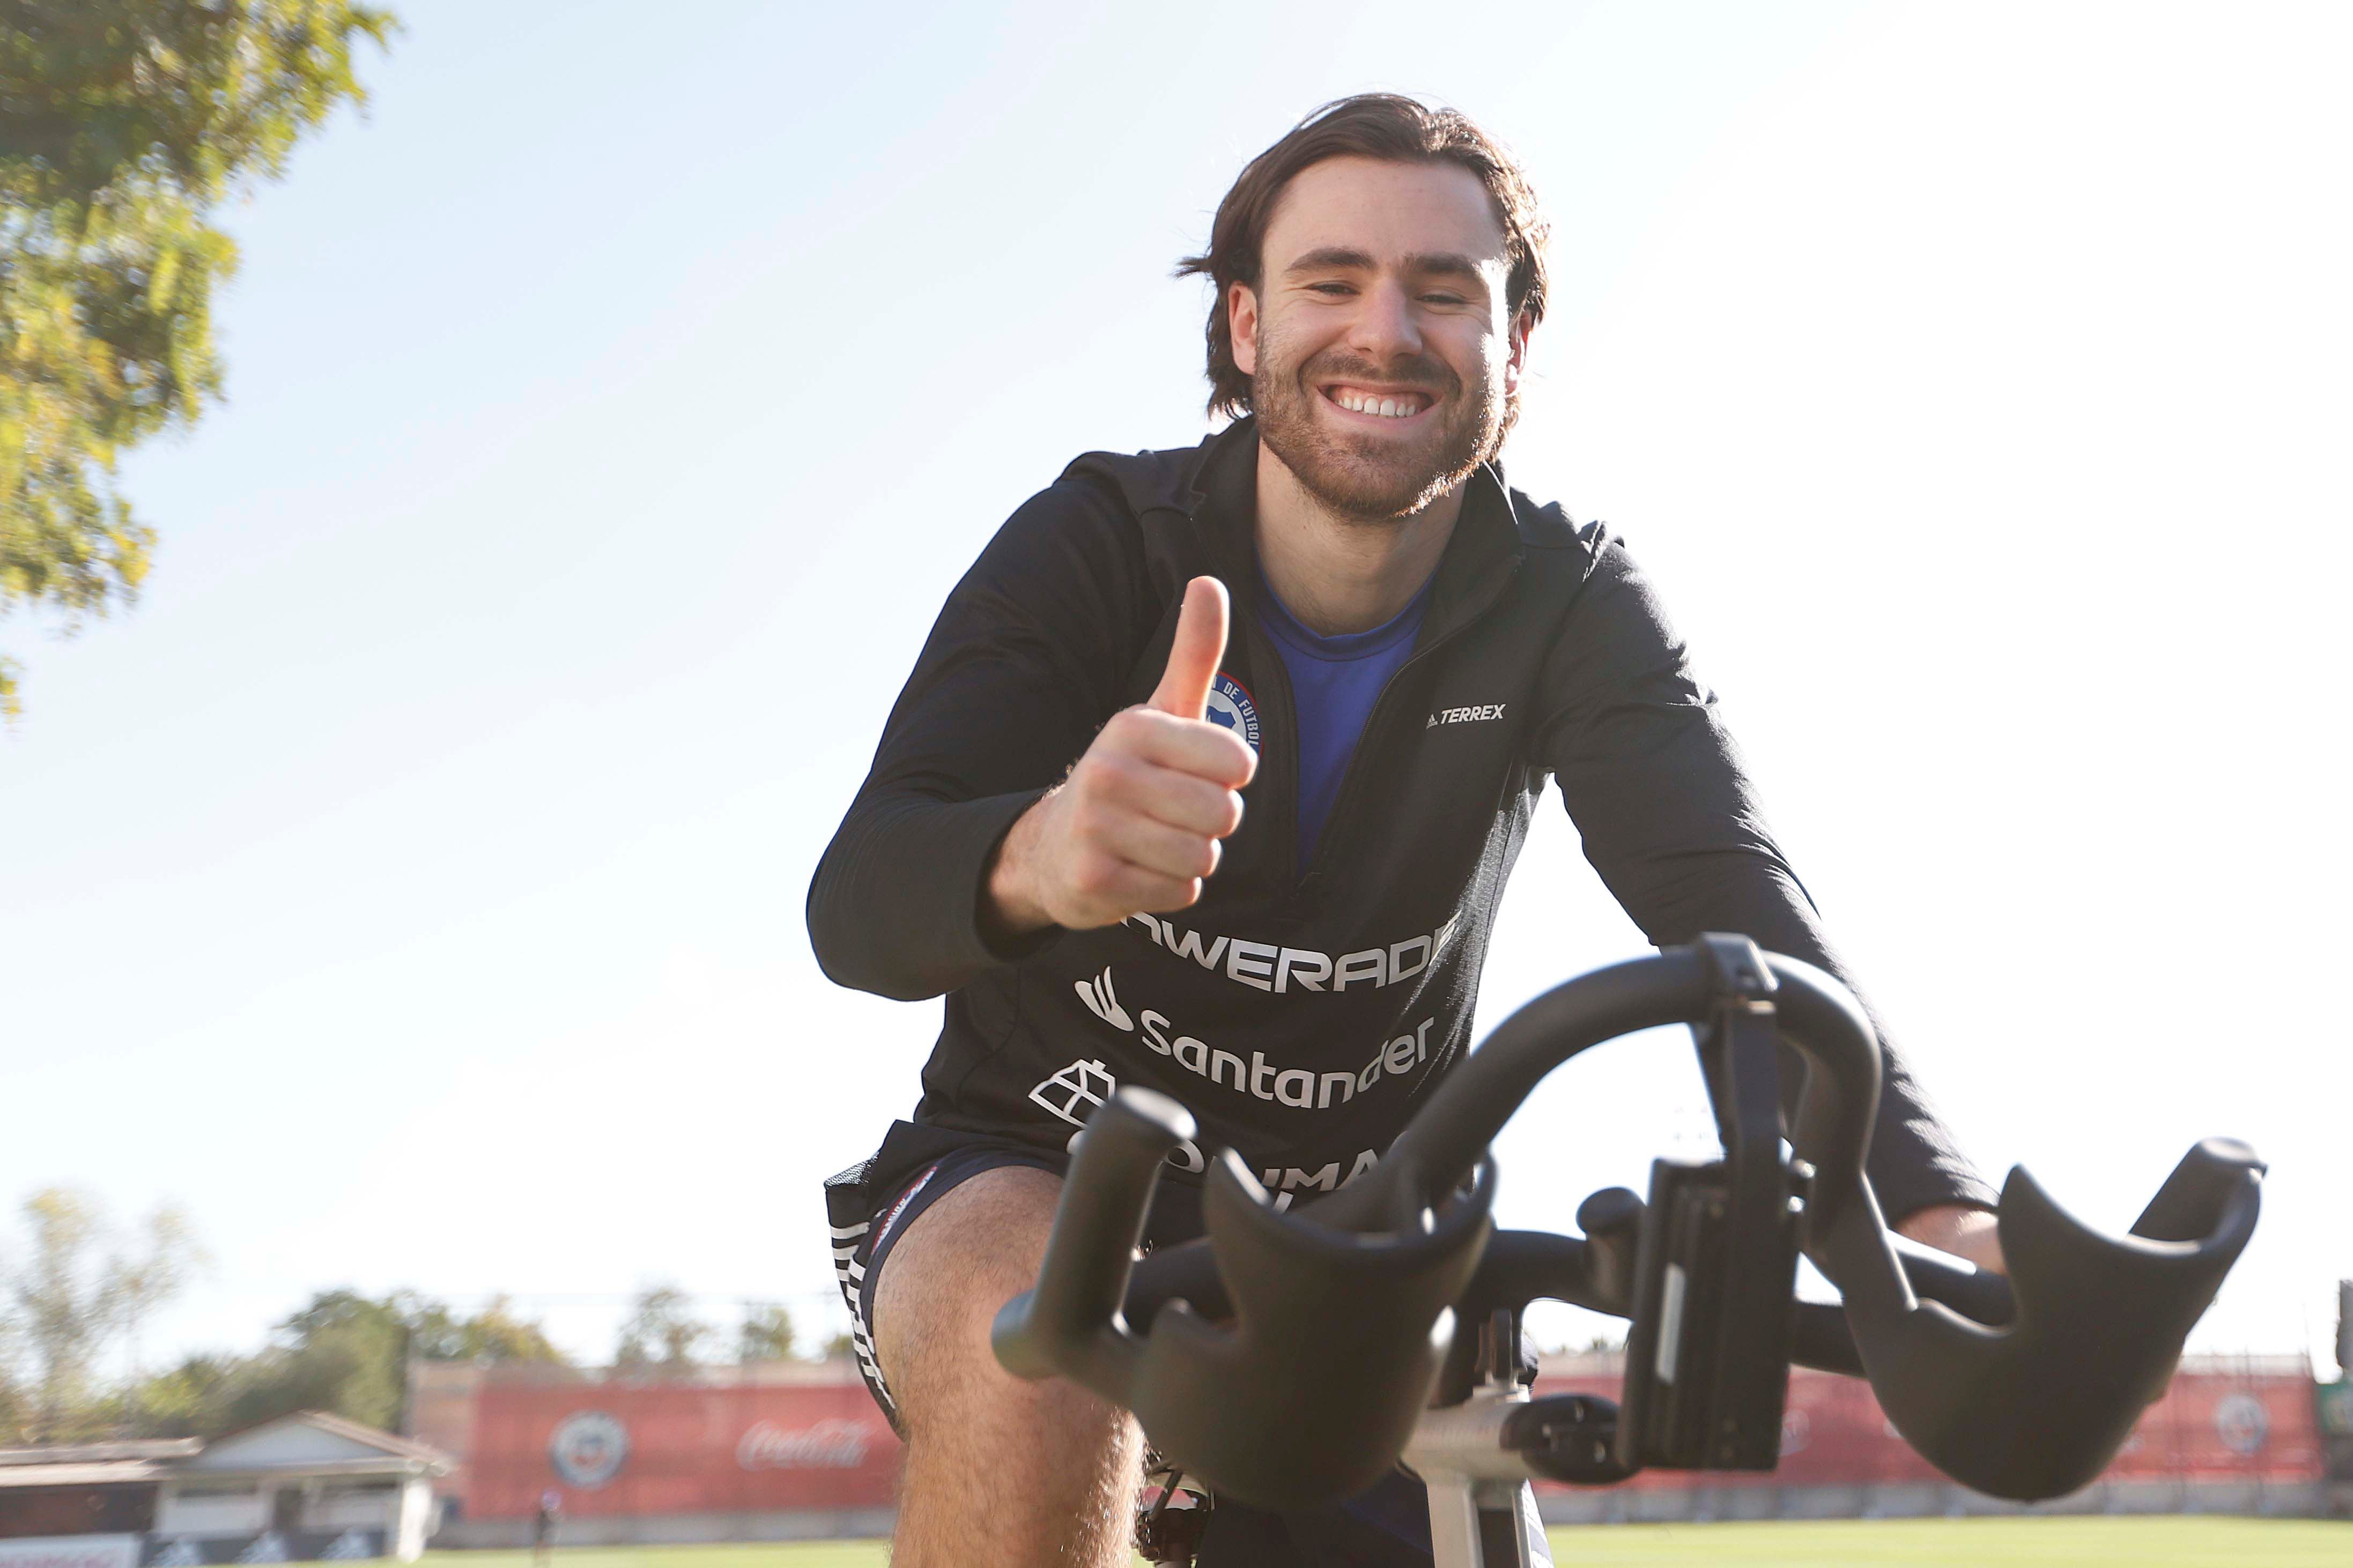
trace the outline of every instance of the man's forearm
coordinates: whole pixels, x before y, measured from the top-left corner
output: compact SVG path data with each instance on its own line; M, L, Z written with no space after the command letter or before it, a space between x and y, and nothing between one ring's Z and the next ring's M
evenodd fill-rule
M1000 942L980 928L977 889L1010 824L1036 802L1034 793L1022 792L953 804L906 793L860 802L846 818L812 879L807 912L812 945L822 970L837 983L902 1001L941 995L1001 962L1015 938Z

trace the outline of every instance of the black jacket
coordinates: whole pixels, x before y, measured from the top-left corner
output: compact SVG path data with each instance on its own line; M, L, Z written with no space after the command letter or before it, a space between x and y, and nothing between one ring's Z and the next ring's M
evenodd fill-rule
M1292 706L1283 663L1253 616L1256 432L1247 419L1188 450L1084 457L1008 520L950 596L888 721L873 766L815 874L807 911L817 957L836 982L900 999L946 995L944 1026L923 1073L917 1122L1060 1148L1115 1081L1171 1093L1197 1114L1207 1146L1231 1145L1274 1191L1326 1191L1368 1166L1471 1041L1472 1007L1494 911L1547 777L1557 782L1591 864L1651 942L1663 945L1725 930L1839 973L1807 895L1769 835L1733 743L1648 587L1615 537L1508 489L1493 467L1476 472L1440 566L1413 655L1385 688L1362 733L1311 865L1297 864ZM1260 762L1241 825L1194 908L1085 932L1053 931L1001 953L979 931L976 901L993 850L1018 815L1063 776L1111 714L1149 697L1166 663L1185 583L1204 573L1227 582L1238 605L1223 668L1258 711ZM1936 1202L1993 1202L1891 1051L1869 1170L1890 1220ZM1588 964L1563 954L1562 977Z

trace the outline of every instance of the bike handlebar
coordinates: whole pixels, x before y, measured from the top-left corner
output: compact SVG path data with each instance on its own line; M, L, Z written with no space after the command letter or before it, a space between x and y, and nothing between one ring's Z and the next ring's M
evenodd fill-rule
M1124 1088L1079 1135L1037 1289L1008 1304L993 1331L999 1362L1021 1377L1068 1376L1136 1414L1155 1445L1218 1488L1261 1505L1302 1507L1360 1492L1395 1463L1440 1378L1458 1319L1542 1296L1632 1316L1633 1233L1644 1205L1623 1190L1596 1194L1578 1212L1585 1237L1492 1230L1493 1139L1546 1074L1582 1050L1629 1031L1706 1019L1729 998L1772 1021L1809 1066L1791 1143L1813 1177L1799 1229L1805 1250L1842 1294L1840 1308L1799 1303L1791 1352L1799 1362L1868 1376L1895 1428L1941 1470L1981 1490L2022 1500L2063 1495L2096 1476L2164 1385L2184 1339L2244 1246L2259 1214L2261 1163L2243 1144L2211 1139L2192 1148L2125 1238L2099 1237L2060 1210L2021 1168L2005 1183L1997 1223L2011 1279L1978 1272L1891 1236L1862 1170L1880 1085L1877 1039L1859 1003L1828 973L1736 939L1709 938L1569 980L1516 1011L1441 1082L1371 1173L1310 1206L1280 1211L1232 1150L1212 1161L1204 1189L1205 1239L1132 1261L1164 1159L1196 1131L1191 1116L1166 1095Z
M1496 1230L1454 1312L1458 1322L1479 1322L1498 1307L1516 1310L1536 1300L1553 1300L1616 1318L1632 1315L1630 1241L1622 1258L1608 1259L1587 1219L1597 1200L1618 1199L1631 1206L1627 1226L1639 1221L1641 1199L1624 1188L1594 1194L1577 1215L1585 1237L1526 1230ZM1159 1308L1177 1300L1213 1322L1231 1316L1233 1310L1207 1237L1156 1250L1134 1263L1120 1311L1135 1332L1147 1331ZM2007 1279L1896 1236L1896 1253L1915 1296L1946 1304L1967 1319L1991 1326L2007 1325L2015 1309ZM1864 1368L1843 1310L1839 1304L1797 1300L1792 1363L1818 1370L1862 1377Z

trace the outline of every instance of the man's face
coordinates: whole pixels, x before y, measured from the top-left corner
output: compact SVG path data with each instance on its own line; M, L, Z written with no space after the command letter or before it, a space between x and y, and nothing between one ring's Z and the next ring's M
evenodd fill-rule
M1234 284L1228 300L1236 363L1250 377L1261 441L1318 500L1341 515L1369 521L1417 511L1458 483L1494 449L1525 353L1526 328L1508 317L1505 238L1484 185L1472 172L1451 163L1398 163L1351 156L1323 161L1294 175L1275 205L1261 247L1260 289Z

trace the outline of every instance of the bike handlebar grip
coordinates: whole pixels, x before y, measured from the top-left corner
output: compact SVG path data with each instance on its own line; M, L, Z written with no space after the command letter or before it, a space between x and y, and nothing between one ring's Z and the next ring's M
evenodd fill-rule
M1976 1267L1891 1232L1891 1240L1906 1279L1916 1297L1941 1302L1973 1322L1994 1327L2007 1326L2015 1317L2015 1301L2007 1277Z
M1122 1311L1132 1331L1146 1333L1162 1308L1181 1300L1204 1317L1219 1319L1231 1316L1232 1309L1207 1236L1185 1243L1156 1247L1136 1262L1129 1280Z
M1408 1228L1378 1233L1321 1223L1315 1210L1282 1211L1230 1149L1213 1161L1204 1191L1204 1217L1232 1315L1230 1323L1212 1323L1180 1300L1159 1308L1125 1402L1158 1450L1220 1491L1258 1506L1288 1510L1335 1504L1372 1486L1396 1464L1436 1384L1455 1331L1451 1304L1462 1299L1492 1235L1493 1161L1483 1159L1471 1179Z
M2198 1142L2181 1160L2131 1227L2130 1235L2149 1240L2184 1242L2203 1240L2222 1223L2228 1205L2242 1186L2248 1172L2261 1173L2265 1167L2247 1143L2228 1138L2210 1138Z
M2191 1149L2126 1237L2103 1237L2067 1215L2022 1168L2013 1168L2001 1194L1998 1230L2010 1274L2013 1321L1995 1328L1912 1297L1868 1204L1857 1206L1833 1238L1824 1270L1840 1288L1861 1360L1890 1420L1915 1449L1952 1478L1995 1496L2029 1502L2064 1495L2092 1481L2123 1445L2144 1408L2163 1392L2187 1337L2249 1239L2259 1215L2263 1163L2245 1144L2217 1138Z
M1092 1116L1075 1143L1035 1289L1008 1301L992 1324L992 1345L999 1363L1015 1375L1032 1380L1065 1374L1123 1405L1129 1402L1118 1392L1132 1375L1140 1347L1119 1313L1154 1191L1166 1154L1195 1135L1195 1120L1177 1101L1154 1091L1132 1087L1121 1089Z
M1076 1142L1035 1289L1009 1300L992 1323L992 1347L1001 1366L1026 1380L1060 1374L1134 1414L1157 1448L1222 1490L1267 1507L1333 1504L1368 1488L1397 1463L1452 1342L1454 1303L1472 1278L1492 1231L1493 1160L1391 1231L1337 1226L1279 1208L1230 1149L1219 1152L1203 1193L1209 1256L1188 1253L1183 1276L1201 1290L1199 1302L1164 1293L1153 1303L1148 1332L1137 1334L1122 1313L1149 1203L1166 1156L1196 1131L1191 1116L1166 1096L1127 1087L1098 1110ZM1196 1307L1228 1308L1231 1321L1211 1323ZM1411 1174L1400 1178L1393 1198L1417 1188Z

